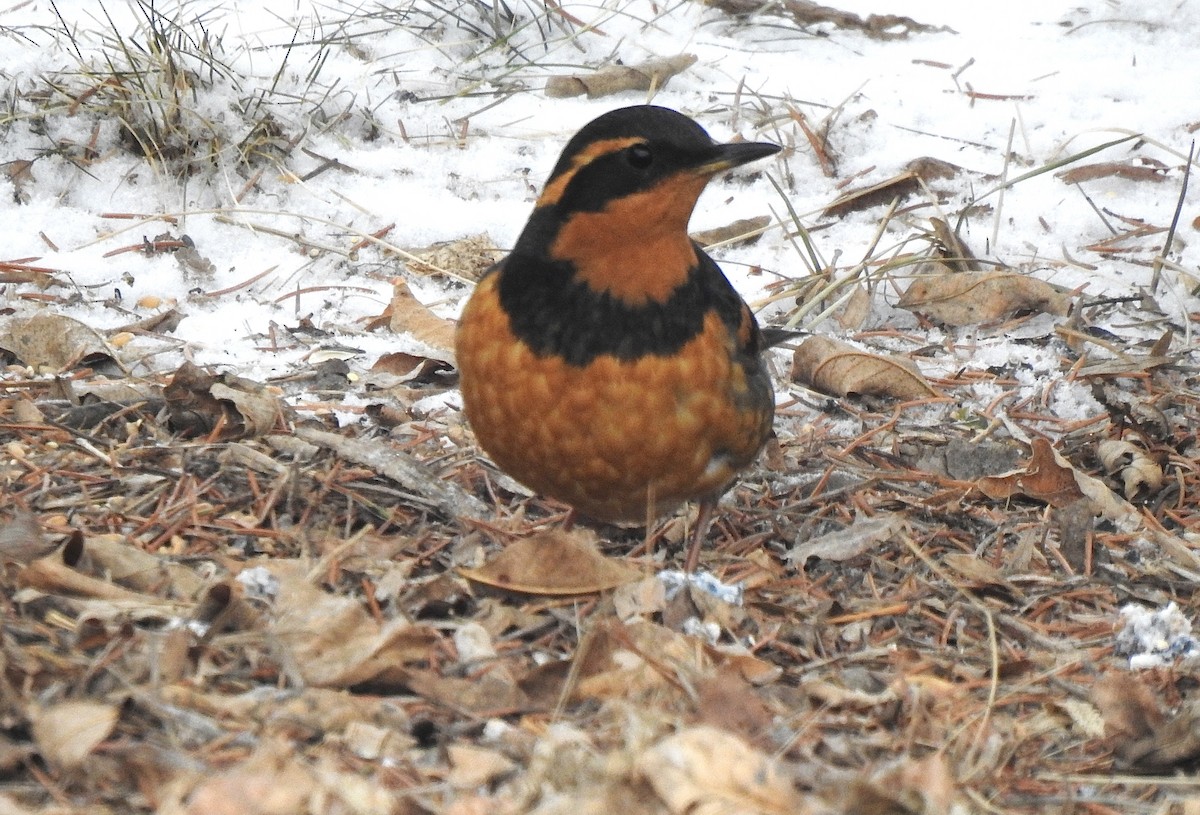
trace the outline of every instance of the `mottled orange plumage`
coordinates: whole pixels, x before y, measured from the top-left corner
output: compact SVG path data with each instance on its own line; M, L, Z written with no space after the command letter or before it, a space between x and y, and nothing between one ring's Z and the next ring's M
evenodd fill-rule
M614 111L590 123L568 144L512 254L482 278L458 321L457 356L466 414L483 449L512 477L599 520L635 524L696 498L706 514L741 469L751 463L770 434L775 399L762 359L763 339L752 314L712 260L687 238L686 225L705 182L717 172L771 154L779 148L766 144L717 145L691 119L662 108L642 106ZM687 562L693 568L704 529L699 529Z

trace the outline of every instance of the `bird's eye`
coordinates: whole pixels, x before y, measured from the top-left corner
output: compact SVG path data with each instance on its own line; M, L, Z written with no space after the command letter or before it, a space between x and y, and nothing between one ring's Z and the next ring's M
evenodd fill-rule
M627 155L628 161L632 167L640 170L649 167L653 160L653 154L649 146L644 143L633 144L628 150Z

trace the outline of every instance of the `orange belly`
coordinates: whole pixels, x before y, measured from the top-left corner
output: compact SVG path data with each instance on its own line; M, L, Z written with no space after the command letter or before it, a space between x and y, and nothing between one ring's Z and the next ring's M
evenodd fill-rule
M774 401L769 379L761 370L750 371L736 361L734 338L715 312L706 316L704 330L671 356L647 355L627 362L605 355L584 366L573 366L553 355L539 356L514 336L497 296L498 273L484 277L464 310L457 333L457 358L466 415L480 444L501 469L539 493L561 500L595 519L619 523L642 523L649 514L664 514L689 499L714 498L726 489L738 471L753 461L770 433Z

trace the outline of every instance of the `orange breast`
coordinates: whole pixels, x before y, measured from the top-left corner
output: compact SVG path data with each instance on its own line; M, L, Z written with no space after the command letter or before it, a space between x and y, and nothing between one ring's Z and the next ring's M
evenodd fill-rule
M536 491L568 503L591 517L612 522L643 522L650 499L654 514L666 513L685 500L719 496L740 469L751 463L770 433L774 397L766 374L760 370L749 372L735 360L735 339L716 313L707 315L703 331L671 356L647 355L627 362L603 355L584 367L569 365L555 355L539 357L513 335L497 295L498 273L482 279L458 322L457 355L466 415L482 447L503 470Z

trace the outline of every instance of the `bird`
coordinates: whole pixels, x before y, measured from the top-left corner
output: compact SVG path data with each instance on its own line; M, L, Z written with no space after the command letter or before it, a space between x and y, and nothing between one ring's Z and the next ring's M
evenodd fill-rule
M568 522L578 513L603 523L645 525L692 500L700 504L684 568L693 573L718 500L759 453L773 432L775 397L764 354L777 335L762 331L752 311L715 262L688 234L687 226L701 192L714 175L778 153L780 146L766 142L717 143L695 120L670 108L639 104L606 112L585 125L566 144L510 253L483 274L464 306L456 328L455 349L464 413L479 445L499 468L534 491L569 505Z

